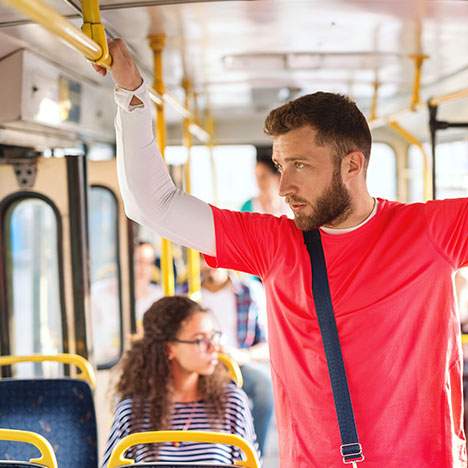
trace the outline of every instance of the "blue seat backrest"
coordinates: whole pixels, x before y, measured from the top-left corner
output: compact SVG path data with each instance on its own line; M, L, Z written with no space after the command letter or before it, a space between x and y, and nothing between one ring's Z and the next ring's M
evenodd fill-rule
M35 464L24 462L6 462L0 461L0 468L43 468L43 466Z
M96 468L98 464L97 443L97 430L93 396L89 385L83 380L65 379L44 379L26 380L6 379L0 380L0 428L25 430L35 432L45 437L51 444L56 454L58 466L62 468ZM0 460L27 460L38 456L38 450L29 445L20 443L0 441Z

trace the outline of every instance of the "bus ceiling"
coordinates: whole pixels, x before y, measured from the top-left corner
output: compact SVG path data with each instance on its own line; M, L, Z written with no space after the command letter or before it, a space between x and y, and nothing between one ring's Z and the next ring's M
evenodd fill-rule
M74 37L87 51L80 51L91 60L107 60L103 26L109 37L122 37L127 41L147 81L152 83L153 57L148 37L163 33L166 37L164 53L166 95L152 94L156 104L164 99L169 133L181 134L182 119L191 110L183 107L183 81L189 78L202 108L209 106L218 126L222 127L244 118L254 120L259 143L266 142L261 134L263 117L268 109L292 97L321 89L350 94L367 114L375 128L396 120L421 140L430 140L426 100L461 89L468 79L466 48L468 6L464 2L384 1L380 2L334 1L318 7L316 3L296 0L232 2L131 1L123 2L67 1L39 2L3 0L17 9L19 4L39 5L43 3L62 19L49 24L49 31L64 21L78 31L81 26L85 34ZM0 7L0 56L6 57L20 48L30 49L39 56L48 58L79 82L111 90L110 81L98 78L87 62L58 41L53 42L43 26L27 24L38 16L5 7ZM463 120L468 120L468 109L457 101L447 104ZM193 128L202 141L210 137L203 124L193 120Z

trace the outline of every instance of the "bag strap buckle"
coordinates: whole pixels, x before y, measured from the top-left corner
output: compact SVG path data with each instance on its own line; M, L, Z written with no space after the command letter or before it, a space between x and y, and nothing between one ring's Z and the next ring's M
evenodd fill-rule
M346 444L341 445L340 450L341 454L343 458L343 463L352 465L353 468L357 468L357 463L363 462L365 458L362 452L362 447L360 443L352 443Z

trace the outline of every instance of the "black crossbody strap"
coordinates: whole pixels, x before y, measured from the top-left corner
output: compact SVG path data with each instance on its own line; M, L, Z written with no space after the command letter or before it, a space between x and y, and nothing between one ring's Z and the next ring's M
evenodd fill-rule
M344 463L353 465L364 460L361 444L359 442L352 405L342 355L331 298L324 254L319 229L312 231L307 231L303 233L306 246L310 257L312 272L312 288L317 316L328 366L329 373L340 431L342 444L340 450Z

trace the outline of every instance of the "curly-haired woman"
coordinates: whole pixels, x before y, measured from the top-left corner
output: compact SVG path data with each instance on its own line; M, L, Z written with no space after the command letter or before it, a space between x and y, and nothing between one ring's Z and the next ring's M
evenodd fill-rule
M231 383L224 368L217 360L220 333L215 330L212 316L197 303L185 297L173 296L160 299L152 305L143 318L143 337L134 343L122 361L122 371L117 390L120 400L116 408L114 421L105 451L103 467L107 465L112 450L120 439L134 432L162 430L196 430L219 431L239 435L255 445L255 435L247 398L244 392ZM137 446L130 455L138 462L152 461L167 462L190 462L231 464L240 457L238 450L227 445L188 443L181 443Z

